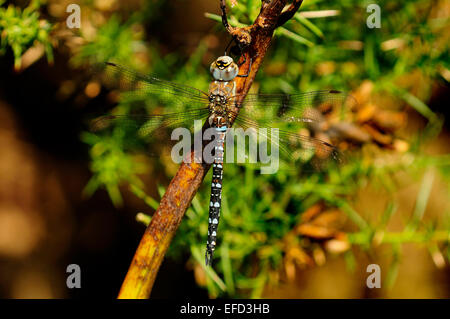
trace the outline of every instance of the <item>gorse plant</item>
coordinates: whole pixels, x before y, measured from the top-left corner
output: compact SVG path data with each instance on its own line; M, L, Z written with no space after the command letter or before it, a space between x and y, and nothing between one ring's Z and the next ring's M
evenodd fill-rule
M0 54L4 54L7 48L11 48L14 55L14 65L16 69L20 69L22 56L29 48L43 45L48 61L53 63L53 50L50 32L51 32L52 26L49 22L44 19L40 19L40 0L32 0L29 5L23 10L10 4L7 8L0 7ZM5 0L0 0L0 6L4 5Z

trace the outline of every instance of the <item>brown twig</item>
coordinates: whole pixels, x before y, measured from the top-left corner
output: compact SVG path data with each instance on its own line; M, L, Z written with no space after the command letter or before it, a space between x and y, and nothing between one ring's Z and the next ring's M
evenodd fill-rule
M283 11L278 20L277 27L281 26L284 24L293 17L296 12L297 12L303 1L304 0L294 0L288 8L284 11Z
M229 25L227 16L226 11L226 0L220 0L220 6L222 17L222 22L225 28L230 34L233 32L234 28Z
M172 180L161 201L158 209L155 213L141 240L117 298L148 298L160 266L171 241L185 213L211 165L194 163L194 152L191 152L190 157L192 159L191 163L182 163L176 175ZM243 28L237 28L226 27L227 21L226 16L223 20L226 28L236 41L245 49L246 61L240 68L242 74L246 73L251 65L251 69L247 78L236 78L236 92L239 97L236 103L240 105L248 92L270 44L273 33L278 24L280 17L287 17L282 11L286 4L286 0L263 0L260 12L254 23L250 26ZM220 0L222 13L225 13L224 0ZM298 2L294 1L291 7ZM293 15L292 10L287 9ZM236 114L240 110L236 109Z

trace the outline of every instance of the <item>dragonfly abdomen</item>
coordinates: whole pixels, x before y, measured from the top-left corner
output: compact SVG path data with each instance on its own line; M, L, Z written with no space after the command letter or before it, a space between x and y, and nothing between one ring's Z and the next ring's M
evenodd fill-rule
M213 171L209 209L208 231L208 235L205 259L206 265L211 265L214 250L215 250L217 238L217 231L220 217L221 203L222 188L223 166L224 143L227 126L216 128L215 129L218 135L217 143L214 148L215 154L214 156Z

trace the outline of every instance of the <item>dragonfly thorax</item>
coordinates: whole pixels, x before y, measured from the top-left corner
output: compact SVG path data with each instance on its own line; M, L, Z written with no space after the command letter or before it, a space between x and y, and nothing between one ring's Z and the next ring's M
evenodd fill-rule
M211 90L209 98L209 110L210 114L209 119L209 123L212 127L216 127L229 126L231 113L229 111L229 105L232 100L231 96L234 91L234 82L222 82L214 81L211 86Z
M210 104L217 105L219 104L224 105L227 103L227 98L225 95L218 93L220 94L217 94L211 93L209 97Z

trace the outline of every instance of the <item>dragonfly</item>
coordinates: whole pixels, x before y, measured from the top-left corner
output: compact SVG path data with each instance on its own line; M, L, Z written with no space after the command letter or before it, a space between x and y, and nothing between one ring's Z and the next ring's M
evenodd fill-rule
M247 77L249 74L239 74L240 68L231 56L225 55L217 58L209 67L213 79L210 83L208 92L186 85L160 79L151 75L145 75L118 64L109 62L105 62L104 73L108 79L117 79L126 99L139 101L151 97L154 101L180 109L172 112L156 114L134 114L104 115L93 120L92 130L97 132L109 127L117 127L128 130L141 137L155 138L159 136L164 136L163 131L177 127L191 126L194 120L203 120L217 133L213 150L212 177L209 207L208 229L205 256L205 262L207 266L212 264L213 255L217 245L217 234L220 216L223 184L224 149L226 134L233 125L246 129L250 128L257 129L276 126L279 122L284 127L289 126L284 130L279 129L276 141L270 134L264 135L274 145L279 146L281 153L289 160L301 158L303 153L316 158L336 161L340 160L339 150L329 142L291 129L293 125L319 125L323 120L324 113L334 110L346 113L351 106L348 102L353 100L348 93L334 90L326 90L292 94L248 94L244 97L236 93L236 77Z

